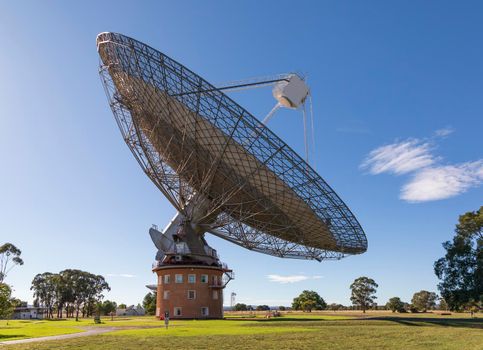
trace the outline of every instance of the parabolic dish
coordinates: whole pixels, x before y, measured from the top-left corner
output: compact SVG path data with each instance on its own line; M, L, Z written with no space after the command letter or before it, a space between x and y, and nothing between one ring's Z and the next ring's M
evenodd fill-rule
M144 171L176 208L201 232L207 231L249 249L281 257L323 260L361 253L367 250L367 241L362 228L347 206L319 175L295 152L256 118L215 87L182 65L160 52L136 40L117 33L100 33L96 39L101 62L100 73L118 125L126 142Z

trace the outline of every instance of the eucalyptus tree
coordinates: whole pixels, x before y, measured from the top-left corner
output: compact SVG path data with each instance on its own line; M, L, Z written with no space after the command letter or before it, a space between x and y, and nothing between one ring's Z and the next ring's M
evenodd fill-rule
M143 300L143 307L148 315L154 315L156 310L156 300L157 296L156 292L151 292L147 294L146 294Z
M359 277L352 283L350 287L351 291L351 300L354 305L360 307L364 314L367 309L375 304L375 299L377 298L375 295L378 285L373 279L366 277Z
M14 305L14 303L12 303L11 294L11 289L8 285L4 283L0 283L0 319L8 319L11 315L13 311Z
M418 311L425 312L430 309L434 309L436 306L436 301L438 300L438 296L434 292L430 292L425 290L421 290L421 291L414 294L412 298L411 302L413 309L417 310Z
M34 304L41 305L45 307L47 311L47 318L52 318L53 314L53 309L56 302L56 298L57 294L56 291L55 274L48 272L44 272L44 273L36 275L33 280L30 288L34 293Z
M442 244L446 252L445 256L436 261L434 265L434 269L435 273L440 280L438 287L441 295L446 302L450 310L460 310L466 307L467 303L477 303L481 308L483 303L483 207L480 207L477 211L465 213L459 217L459 221L455 229L455 235L452 241L447 241Z
M31 290L34 291L35 304L42 305L46 307L48 311L48 317L52 317L54 308L57 310L57 317L61 319L65 307L67 317L75 315L77 321L79 317L79 313L90 315L89 311L102 299L104 290L111 290L103 276L75 269L66 269L57 274L47 272L45 273L36 275L32 283Z
M101 303L99 303L100 309L102 315L110 315L111 313L115 313L115 312L117 308L117 303L113 301L107 300L106 300Z
M89 304L97 304L103 297L102 292L105 290L110 290L110 288L103 276L79 270L65 270L60 272L61 275L65 275L69 282L71 294L71 299L73 302L75 313L76 322L79 317L79 313L84 311L85 309L89 310ZM88 311L86 315L90 315Z
M0 283L2 283L11 269L17 265L23 265L24 263L20 256L22 251L14 245L10 243L6 243L0 246Z

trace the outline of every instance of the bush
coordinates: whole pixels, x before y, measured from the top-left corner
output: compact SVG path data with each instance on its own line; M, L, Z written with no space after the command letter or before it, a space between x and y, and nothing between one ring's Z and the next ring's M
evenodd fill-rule
M247 305L242 303L238 303L234 305L233 310L234 311L247 311L248 309Z
M393 312L402 312L404 310L405 304L399 297L392 297L394 298L390 298L385 307Z
M324 300L317 292L313 291L304 290L299 296L293 299L292 308L295 310L301 310L305 311L310 312L314 309L317 310L323 310L327 308L327 304Z
M256 308L257 311L269 311L270 309L271 308L267 305L258 305Z

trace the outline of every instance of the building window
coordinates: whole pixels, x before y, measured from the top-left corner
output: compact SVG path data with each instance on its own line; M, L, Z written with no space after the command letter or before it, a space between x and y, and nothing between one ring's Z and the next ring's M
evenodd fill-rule
M196 291L194 290L188 290L188 299L195 299L196 297Z
M208 275L201 275L201 283L207 283L208 281Z
M188 283L196 283L196 275L194 274L189 274L188 277Z
M204 316L208 316L209 314L209 308L207 307L202 307L201 310L201 315Z
M217 284L218 286L218 276L214 275L212 275L212 285L216 286Z
M178 283L183 283L183 275L181 274L176 274L175 277L175 282Z
M160 275L158 275L158 285L161 285L162 283L162 276Z
M163 294L163 299L165 300L169 299L169 291L164 291Z
M164 275L164 284L169 284L170 282L170 275Z
M218 291L214 290L212 296L214 300L218 300Z
M182 308L180 307L174 307L174 315L177 316L182 316Z

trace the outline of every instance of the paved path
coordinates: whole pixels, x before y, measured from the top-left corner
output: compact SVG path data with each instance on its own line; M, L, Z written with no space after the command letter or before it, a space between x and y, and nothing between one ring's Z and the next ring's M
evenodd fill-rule
M17 340L12 340L0 342L0 345L9 345L27 343L43 341L58 340L89 336L105 333L122 329L126 329L126 327L83 327L84 332L75 333L59 335L42 337L32 338Z

